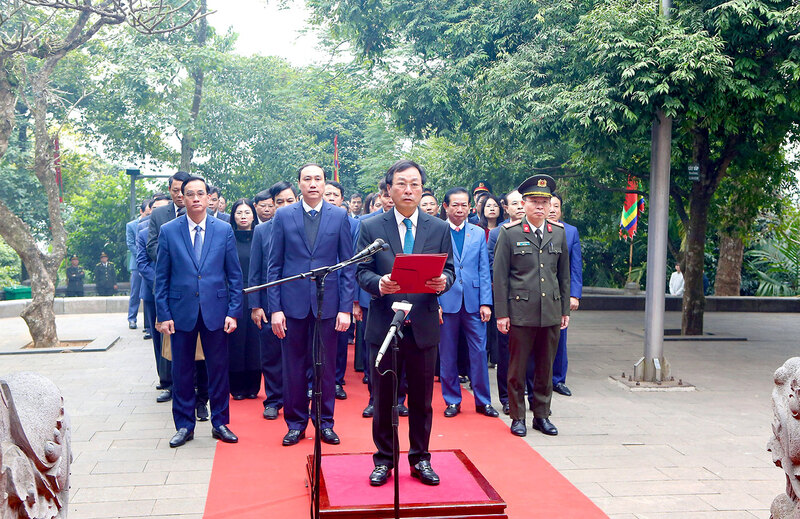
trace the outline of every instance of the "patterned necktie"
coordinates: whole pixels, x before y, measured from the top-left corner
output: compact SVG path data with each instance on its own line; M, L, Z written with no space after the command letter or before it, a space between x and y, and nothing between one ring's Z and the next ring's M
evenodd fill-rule
M541 229L536 228L535 234L537 239L537 246L541 246L542 240L542 233Z
M412 231L412 227L413 223L409 218L405 218L403 221L407 229L404 238L403 253L407 254L411 254L413 250L414 244L414 236Z
M194 242L194 250L196 258L199 263L202 251L203 243L203 238L202 229L199 225L195 227L196 234Z
M177 212L177 217L179 217L185 214L186 210L186 208L184 207L180 208L179 208Z
M318 214L318 211L313 209L309 211L309 215L313 218Z

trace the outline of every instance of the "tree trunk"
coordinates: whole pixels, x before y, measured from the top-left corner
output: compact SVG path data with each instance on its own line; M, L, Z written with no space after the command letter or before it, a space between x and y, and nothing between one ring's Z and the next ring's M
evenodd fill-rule
M742 266L744 245L742 239L721 233L720 236L720 248L715 285L715 295L720 296L738 296L740 293L741 277L741 270Z
M31 277L32 302L25 307L21 315L27 325L34 343L34 348L54 348L59 347L60 343L56 330L55 315L53 303L55 294L55 273L50 273L42 260L39 258L31 263L26 261L26 267Z
M690 203L690 215L689 226L687 230L687 246L685 258L685 270L684 274L685 288L683 298L682 335L702 335L705 300L703 289L704 253L710 197L705 193L701 183L695 182L692 192Z
M14 125L15 117L15 108L17 100L17 93L9 78L9 72L7 68L11 65L9 58L0 58L0 158L4 155L7 149L10 135Z
M202 99L202 94L204 79L204 72L202 68L198 66L191 74L194 81L194 91L190 113L190 126L184 133L181 138L181 155L180 170L190 172L192 157L193 159L194 147L193 148L195 125L198 117ZM207 38L207 30L208 26L206 17L204 16L198 21L198 26L196 38L196 42L199 47L205 46ZM200 7L201 16L206 14L207 10L206 0L201 0Z

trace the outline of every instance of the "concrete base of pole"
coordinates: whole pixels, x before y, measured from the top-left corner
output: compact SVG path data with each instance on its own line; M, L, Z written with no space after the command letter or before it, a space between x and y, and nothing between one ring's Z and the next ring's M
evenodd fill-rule
M664 357L656 358L651 358L643 357L634 365L633 380L640 382L652 382L656 383L660 382L669 381L672 377L669 363Z
M669 380L662 382L652 382L636 381L630 376L626 377L614 376L610 376L609 381L614 384L619 386L632 392L675 392L696 391L695 386L688 384L684 381L680 380Z

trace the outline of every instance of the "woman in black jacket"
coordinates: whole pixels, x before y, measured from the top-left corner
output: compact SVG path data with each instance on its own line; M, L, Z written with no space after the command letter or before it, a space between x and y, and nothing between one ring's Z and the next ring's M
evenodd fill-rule
M244 313L245 317L239 320L239 325L234 332L229 335L229 368L230 390L234 400L241 400L245 398L256 399L259 392L261 383L261 370L259 330L249 317L249 308ZM236 241L237 251L244 279L248 278L251 246L255 224L255 207L250 199L239 199L232 205L230 223L233 228Z

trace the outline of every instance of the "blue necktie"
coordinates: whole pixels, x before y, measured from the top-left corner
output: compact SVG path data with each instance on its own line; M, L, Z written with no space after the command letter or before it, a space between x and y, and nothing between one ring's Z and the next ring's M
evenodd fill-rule
M313 209L309 211L309 215L313 218L318 214L318 211Z
M194 250L197 261L199 262L201 257L202 252L203 242L202 228L199 225L195 227L196 236L194 242Z
M412 227L413 223L409 218L405 218L403 221L407 229L405 234L403 250L404 254L411 254L413 250L414 244L414 236L412 231Z

